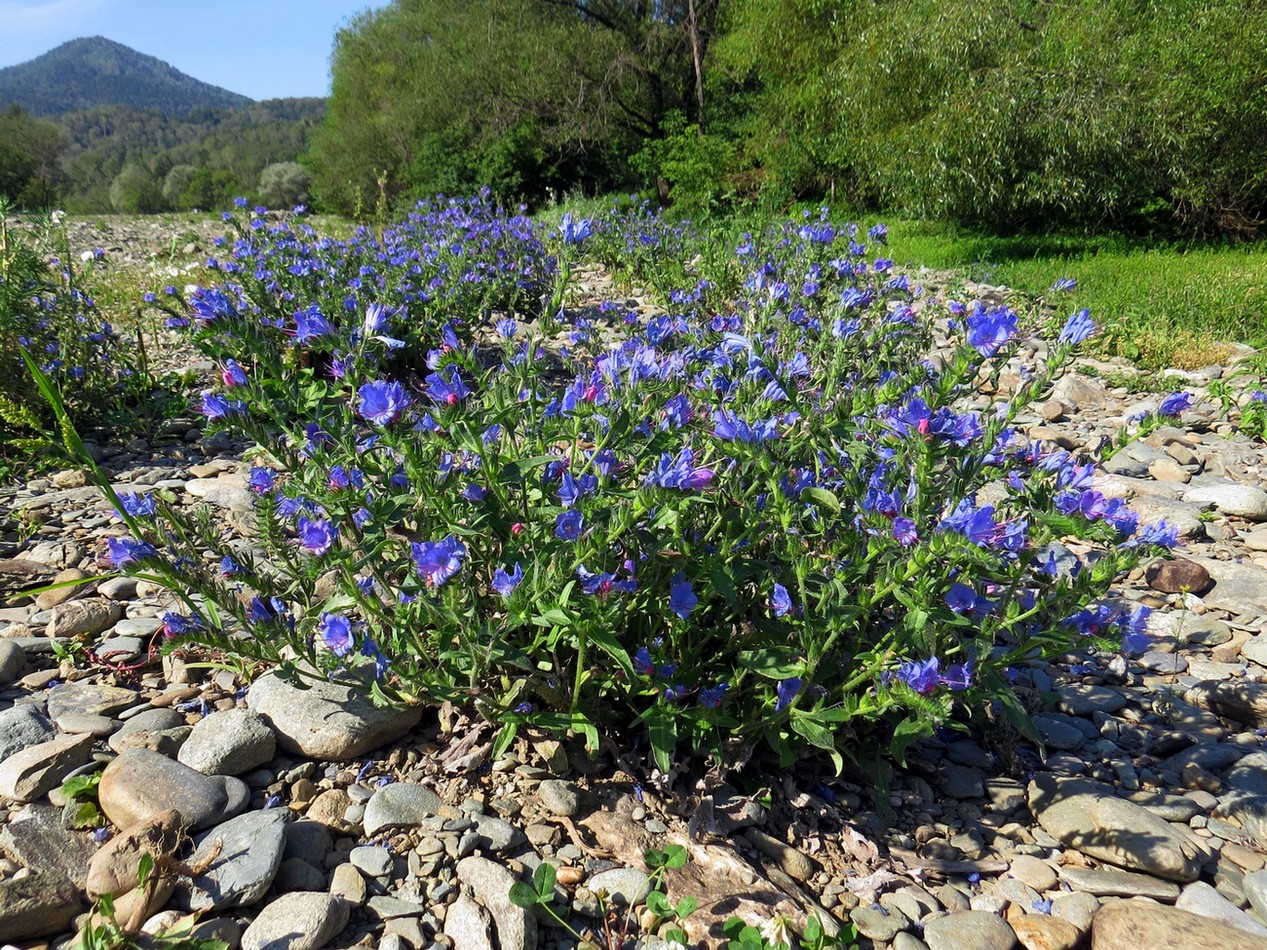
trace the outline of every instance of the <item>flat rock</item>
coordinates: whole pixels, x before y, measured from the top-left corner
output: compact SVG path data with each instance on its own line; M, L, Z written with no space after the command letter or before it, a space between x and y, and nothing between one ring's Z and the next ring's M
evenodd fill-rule
M0 880L0 941L12 942L59 934L70 929L73 920L83 909L81 892L72 882L60 875L48 872L37 872L23 878Z
M1183 882L1195 880L1200 872L1200 852L1192 840L1144 807L1117 797L1109 786L1084 780L1060 780L1050 773L1041 773L1031 782L1027 792L1030 808L1044 829L1062 843L1086 854L1130 870L1137 870L1168 879Z
M26 654L21 645L10 639L0 639L0 688L9 686L26 672L27 664Z
M85 887L88 862L97 849L91 832L67 830L62 824L62 809L49 806L28 805L16 813L0 831L0 850L33 872L47 872L64 877L80 888Z
M1221 950L1267 950L1267 941L1219 921L1149 901L1126 900L1104 905L1097 911L1092 924L1092 950L1207 950L1212 947Z
M1185 692L1184 698L1187 702L1231 719L1257 727L1267 726L1267 683L1240 681L1211 681L1198 684Z
M1144 897L1167 903L1175 901L1179 897L1180 889L1176 883L1159 879L1151 875L1104 869L1066 867L1061 870L1061 878L1076 890L1099 896Z
M23 802L28 802L41 797L60 785L68 774L90 760L93 740L92 735L62 735L11 754L0 765L0 796Z
M358 757L404 735L421 720L422 707L378 708L367 697L349 687L320 680L312 681L308 689L300 690L284 682L272 673L267 673L253 684L248 694L248 707L268 721L276 734L279 747L287 752L319 760L342 761Z
M537 945L537 921L534 915L512 903L509 898L509 891L516 878L505 866L481 857L473 856L461 859L457 865L457 875L460 881L471 889L475 898L488 910L494 921L497 945L502 950L533 950Z
M236 474L226 474L218 477L193 479L185 483L185 491L209 504L232 511L245 512L252 508L252 496L246 485L245 476Z
M208 776L149 749L127 749L106 767L98 791L100 806L107 817L119 827L125 827L154 816L167 809L176 809L194 832L220 823L243 809L249 801L249 790L244 783L234 777Z
M1209 505L1224 514L1242 517L1255 522L1267 521L1267 491L1255 486L1231 482L1220 482L1216 483L1205 483L1191 488L1183 494L1183 501L1192 504Z
M1066 715L1088 717L1097 711L1108 715L1117 712L1128 704L1128 700L1120 691L1104 686L1077 683L1062 686L1057 689L1057 708Z
M206 775L239 775L269 763L276 752L276 738L273 731L263 717L247 709L235 708L215 712L196 723L180 748L177 757L178 761Z
M110 716L131 706L139 700L139 693L129 689L84 681L59 684L49 691L47 704L49 717L55 721L66 713L78 713Z
M593 892L606 891L610 900L622 906L636 906L644 902L651 888L651 884L647 874L639 869L618 867L601 871L589 878L585 885Z
M25 703L0 711L0 762L25 747L41 743L54 737L55 731L52 724L44 714L41 706L33 703Z
M220 852L205 873L191 879L183 896L186 909L202 912L252 904L263 896L275 877L282 861L286 827L291 815L281 808L241 814L205 832L197 841L197 847L189 863L196 865L208 857L219 842Z
M366 836L373 836L386 828L416 826L427 818L440 814L445 805L442 799L429 787L417 783L397 782L377 790L366 805L362 823Z
M569 781L558 779L547 779L542 781L538 787L538 796L540 804L553 815L564 817L572 817L576 815L579 809L579 796L576 786Z
M930 950L1006 950L1012 950L1016 945L1016 934L1006 922L994 914L984 911L962 911L926 921L924 929L924 940Z
M1199 880L1184 887L1176 902L1176 908L1225 923L1239 930L1261 937L1267 937L1267 927L1256 921L1232 903L1212 886Z
M294 892L279 897L265 906L241 936L241 950L316 950L324 946L347 926L350 908L346 902L334 895L310 892Z
M60 604L52 608L50 617L45 633L47 637L72 637L95 634L105 631L116 623L122 615L122 607L119 603L101 598L86 598Z
M1192 560L1206 569L1214 580L1214 586L1201 598L1206 607L1227 611L1234 614L1259 614L1267 612L1267 570L1251 563L1240 563L1193 556Z
M460 895L458 900L448 908L444 923L444 934L450 938L453 946L465 950L495 950L491 937L492 927L492 918L488 911L480 905L468 894L464 892Z
M1026 950L1073 950L1081 943L1082 933L1074 925L1064 920L1043 914L1025 914L1008 921L1022 947Z

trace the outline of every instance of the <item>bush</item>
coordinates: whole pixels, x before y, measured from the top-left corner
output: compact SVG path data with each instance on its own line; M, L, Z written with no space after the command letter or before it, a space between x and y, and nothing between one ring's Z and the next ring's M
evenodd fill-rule
M259 185L261 199L267 207L278 209L290 209L307 201L312 178L308 171L296 162L284 162L271 164L264 168L261 174Z
M312 241L289 226L241 226L220 285L197 290L181 312L199 346L222 365L224 389L203 393L202 408L214 424L253 436L262 452L250 475L261 535L245 547L177 514L158 495L117 499L135 537L109 541L115 567L162 579L186 601L186 612L165 617L170 646L201 644L280 664L284 675L336 676L393 702L466 701L501 727L498 752L524 727L647 742L661 770L692 749L711 749L727 768L741 763L764 741L786 761L814 749L842 765L878 745L894 756L941 725L998 717L1034 734L1008 679L1016 665L1076 648L1137 645L1146 613L1104 599L1113 581L1143 553L1175 542L1164 525L1140 529L1132 512L1090 488L1091 466L1027 443L1010 425L1047 388L1091 323L1076 313L1042 360L1020 366L1018 315L976 304L937 314L867 245L884 237L810 218L744 241L734 254L746 276L738 299L719 300L706 281L677 289L669 312L639 320L618 306L557 312L568 288L556 284L543 314L534 307L555 265L535 227L478 201L425 208L379 240L364 231L348 242ZM566 217L551 239L560 285L603 233L603 224ZM1013 372L1009 401L969 408L982 378L997 392ZM629 244L655 243L655 221L629 214ZM935 329L952 341L939 363L930 362ZM1081 537L1095 552L1079 559L1060 540Z

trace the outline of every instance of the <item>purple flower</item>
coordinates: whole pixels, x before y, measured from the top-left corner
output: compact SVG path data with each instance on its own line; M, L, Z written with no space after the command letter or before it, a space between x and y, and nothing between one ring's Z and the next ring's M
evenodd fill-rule
M352 623L346 616L327 612L322 614L318 626L318 633L323 643L338 657L344 657L352 648L353 644Z
M581 583L581 587L584 593L602 597L614 590L629 592L636 590L636 581L632 580L619 582L615 580L615 574L610 572L590 572L583 564L578 566L576 572Z
M221 374L221 378L224 384L228 388L233 388L239 386L247 385L247 377L244 369L234 359L226 359Z
M375 670L375 679L381 679L390 666L390 660L369 637L364 637L360 651L362 655L373 659Z
M232 415L242 415L246 413L246 404L241 401L231 401L210 391L204 391L201 395L201 411L208 417L209 421L216 421Z
M1176 392L1169 395L1162 400L1158 412L1161 416L1177 416L1193 404L1194 398L1191 394L1184 392Z
M275 472L269 468L256 466L251 468L246 482L252 492L262 495L271 491L275 483Z
M916 524L911 520L901 516L893 518L892 531L893 536L902 546L907 547L919 541Z
M977 510L967 499L961 501L951 513L941 523L940 527L957 532L979 547L987 547L995 535L997 526L994 520L994 507L986 505Z
M575 220L569 212L563 215L560 227L561 238L565 244L579 244L593 235L593 221L589 218Z
M1080 344L1093 334L1096 330L1088 309L1085 308L1070 316L1057 340L1061 343Z
M503 597L508 598L517 586L522 582L524 575L521 564L516 563L511 573L507 573L503 567L499 567L495 573L492 582L492 589Z
M701 690L698 697L700 704L706 708L713 709L719 709L724 698L730 687L728 683L720 683L715 686Z
M913 690L922 695L926 695L932 692L941 682L939 671L939 661L935 656L923 661L903 661L896 674Z
M640 674L644 676L652 676L655 672L655 667L647 647L641 646L636 651L632 660L633 667Z
M516 332L517 326L516 322L512 317L507 317L497 321L495 328L499 335L508 340L512 338Z
M1074 290L1078 284L1077 278L1067 277L1063 277L1056 280L1053 284L1050 290L1054 292L1068 292Z
M469 389L465 386L455 365L451 364L447 367L448 373L447 378L442 372L433 372L426 377L426 392L435 402L451 406L455 406L470 394Z
M1152 610L1146 606L1140 604L1129 614L1124 612L1120 615L1118 621L1122 636L1122 649L1130 655L1137 655L1146 651L1151 641L1151 636L1147 628L1147 622Z
M952 583L950 590L945 594L945 601L952 611L963 614L971 613L977 605L977 595L974 589L961 583Z
M151 494L122 493L118 496L122 511L132 517L148 517L156 514L156 498Z
M253 623L266 623L279 620L290 621L289 612L286 604L281 598L273 597L266 601L256 595L252 599L247 611L247 619Z
M1005 344L1017 335L1017 315L1007 308L1000 307L987 310L978 302L964 321L967 329L967 342L984 356L991 357Z
M483 501L487 493L486 489L476 483L471 483L466 486L461 493L463 498L472 502L479 502Z
M962 664L952 664L948 666L945 674L941 676L940 683L953 691L963 691L970 688L975 670L974 661L969 660Z
M319 557L328 552L337 539L337 530L331 522L323 520L314 520L301 516L297 523L297 531L300 545L311 553Z
M789 706L800 691L803 684L803 678L793 677L780 681L776 689L776 698L775 711L780 712Z
M173 638L189 634L196 633L205 629L205 625L200 618L167 612L160 616L164 637Z
M302 343L330 334L332 329L329 323L321 313L317 306L313 304L305 310L299 311L294 314L296 329L294 334L297 342Z
M410 397L399 382L374 381L363 385L358 391L359 404L357 410L360 415L371 423L382 426L388 425L410 404Z
M694 592L690 583L683 573L677 573L672 580L670 595L670 610L679 617L685 619L697 605L698 599Z
M440 586L457 573L466 555L466 548L452 534L439 541L415 543L412 546L412 555L419 576L432 586Z
M108 553L113 566L116 570L143 560L157 558L158 554L155 548L149 542L128 538L107 537Z
M787 590L783 585L776 583L773 586L773 590L770 601L770 605L776 617L783 617L794 610L794 605L790 596Z
M243 567L231 556L227 555L221 559L219 570L221 574L224 578L228 578L236 574L242 573Z
M1129 548L1144 545L1155 545L1169 549L1175 547L1178 543L1178 529L1169 525L1163 520L1153 524L1145 525L1135 537L1131 539L1123 546Z
M711 469L694 467L694 451L688 447L682 449L676 458L667 453L663 454L653 472L649 473L646 479L646 484L685 491L703 488L713 479L714 473Z
M569 509L560 514L556 520L555 536L566 541L578 541L583 531L584 520L580 512L574 509Z

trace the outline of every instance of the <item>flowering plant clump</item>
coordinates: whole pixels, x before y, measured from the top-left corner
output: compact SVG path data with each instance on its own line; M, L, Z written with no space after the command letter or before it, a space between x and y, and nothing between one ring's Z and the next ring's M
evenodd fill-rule
M129 362L117 347L117 334L101 316L91 295L84 290L82 264L91 267L104 257L104 251L86 252L84 261L74 262L55 213L25 233L11 227L7 208L0 197L0 456L10 449L27 454L37 446L40 433L47 430L46 407L23 369L21 350L31 353L43 371L63 389L69 409L80 422L100 417L101 407L112 403L132 372Z
M197 343L222 362L224 386L202 400L214 424L255 436L260 445L249 479L260 535L245 547L185 521L161 499L118 499L136 538L111 544L114 565L187 591L188 629L170 625L174 637L359 682L384 702L473 700L479 712L501 725L500 750L524 727L577 732L596 746L601 732L633 730L665 771L682 752L705 747L733 765L764 741L786 758L813 748L842 763L879 741L895 756L936 727L990 712L1028 724L1009 681L1017 665L1084 646L1137 646L1146 614L1106 600L1112 582L1140 556L1176 542L1166 526L1139 526L1133 512L1094 489L1091 464L1021 436L1017 418L1044 393L1091 326L1081 313L1035 363L1024 362L1020 317L1003 307L930 301L883 256L883 234L810 217L743 240L730 265L744 275L732 300L697 279L669 295L664 312L636 321L599 321L603 310L562 310L563 340L544 338L532 303L550 296L556 260L580 261L588 244L625 226L630 247L664 227L641 214L590 223L570 220L553 233L478 201L424 208L396 232L344 242L301 240L289 226L244 228L220 286L197 289L184 304ZM1080 557L1062 542L1074 538L1095 556Z

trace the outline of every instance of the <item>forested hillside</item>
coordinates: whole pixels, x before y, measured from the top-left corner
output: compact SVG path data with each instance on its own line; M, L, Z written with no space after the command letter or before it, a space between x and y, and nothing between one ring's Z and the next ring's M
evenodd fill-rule
M1255 0L1072 0L1057 5L1039 0L915 0L899 4L869 0L399 0L357 19L335 38L333 98L310 155L318 200L348 212L383 188L401 202L438 190L463 191L487 182L501 198L539 200L553 191L652 188L692 211L749 198L781 206L798 199L834 198L858 209L883 208L1000 229L1082 224L1132 228L1174 227L1192 233L1253 234L1267 213L1267 22Z

